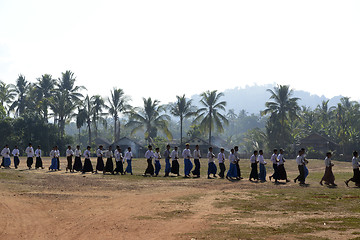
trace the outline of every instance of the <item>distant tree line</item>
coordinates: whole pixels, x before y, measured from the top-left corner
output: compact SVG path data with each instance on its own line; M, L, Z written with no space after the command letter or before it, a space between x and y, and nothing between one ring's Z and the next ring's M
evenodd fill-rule
M64 149L66 144L77 144L83 141L82 136L87 135L86 144L93 145L93 140L107 131L106 138L115 142L125 135L141 135L146 144L158 141L162 143L171 141L175 134L178 138L181 146L184 138L200 137L206 139L211 145L214 136L220 136L228 146L240 145L244 151L250 152L254 149L263 149L270 152L272 148L283 148L292 153L301 139L315 132L327 137L340 145L343 153L356 149L360 142L360 104L345 97L337 106L328 107L328 101L324 101L314 109L298 105L299 98L293 96L293 90L287 85L280 85L268 90L272 96L265 104L264 110L258 114L248 114L245 110L235 113L233 109L226 110L226 102L222 100L223 93L216 91L206 91L202 93L200 102L195 104L184 95L176 96L176 101L166 104L161 104L159 100L143 97L143 107L135 107L130 104L131 98L120 88L112 88L108 97L83 95L87 88L76 85L76 79L72 71L64 71L59 78L54 78L49 73L37 78L35 83L30 83L23 75L19 75L14 85L0 81L0 144L5 144L26 146L29 141L36 145L41 145L45 151L55 144ZM71 123L76 125L77 135L70 136L65 134L65 126Z

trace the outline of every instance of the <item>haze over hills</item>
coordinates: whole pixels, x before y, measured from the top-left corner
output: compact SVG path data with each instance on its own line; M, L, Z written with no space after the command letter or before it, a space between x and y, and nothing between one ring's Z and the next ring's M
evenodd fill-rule
M247 86L244 88L240 88L226 89L223 93L226 95L221 99L227 101L227 105L226 110L234 109L236 114L243 109L247 112L251 114L253 113L256 114L265 109L265 102L269 101L270 94L266 89L273 89L276 84L269 84L260 86L258 85L251 86ZM312 109L316 108L323 100L327 100L329 99L322 95L322 96L311 94L308 92L300 90L294 90L293 98L294 97L302 98L299 102L299 106L306 106ZM331 98L329 102L329 107L337 105L340 101L343 96L336 96ZM201 97L198 95L193 95L191 98L193 99L193 103L197 105Z

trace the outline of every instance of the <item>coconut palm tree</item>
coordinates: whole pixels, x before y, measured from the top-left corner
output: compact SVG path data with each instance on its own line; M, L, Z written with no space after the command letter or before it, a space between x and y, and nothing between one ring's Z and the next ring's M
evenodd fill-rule
M209 144L211 145L212 130L216 127L216 131L223 132L223 128L224 124L228 125L228 120L220 111L225 111L226 101L220 101L220 98L225 95L222 93L217 93L217 89L213 91L208 91L204 92L200 95L202 98L200 101L200 103L203 107L197 110L195 122L200 121L200 127L203 129L208 131L209 135Z
M129 109L130 111L131 107L128 103L130 101L129 97L125 95L123 90L119 88L114 88L111 92L111 96L112 97L108 98L108 103L109 105L107 106L109 114L113 117L114 121L114 141L118 140L120 136L120 122L119 117L121 113L126 113Z
M175 103L170 104L170 110L171 114L175 116L180 118L180 145L182 145L183 127L183 123L184 119L188 118L195 115L196 111L195 112L195 107L192 106L192 100L186 100L185 95L185 94L182 96L176 96L177 100Z
M37 82L35 85L36 88L38 93L38 97L39 97L38 101L40 105L40 109L42 113L42 117L44 121L44 122L48 122L48 110L49 108L52 95L55 86L56 80L52 78L52 75L48 74L44 74L39 79L38 77Z
M291 135L290 122L294 121L299 118L298 111L299 113L300 108L297 101L301 99L293 96L293 90L287 85L279 85L275 87L274 86L274 90L268 89L267 91L271 93L270 99L272 100L265 103L266 109L262 112L262 116L263 115L271 114L267 125L268 135L273 136L269 139L269 143L285 146L291 142Z
M9 107L11 106L12 102L15 99L16 93L14 88L16 87L12 84L7 84L1 81L0 82L0 103L7 112L7 115L9 115Z
M105 118L104 118L106 115L106 113L102 111L106 108L105 105L105 103L103 99L100 95L95 95L91 97L91 104L93 109L92 114L92 122L94 126L95 130L95 136L97 139L98 133L98 125L100 121L106 128L106 125L107 123Z
M17 80L16 79L15 91L17 95L17 99L13 102L10 108L10 110L14 110L15 112L15 116L20 116L24 114L26 106L26 96L29 86L29 84L23 75L20 74Z
M168 128L168 123L170 120L170 116L161 113L165 111L165 107L159 104L161 103L157 100L153 101L150 97L147 99L143 98L144 106L142 109L138 109L132 112L130 119L126 126L132 128L131 134L133 134L140 130L145 130L145 139L150 143L152 139L156 137L158 131L162 131L168 138L170 140L172 139L172 135Z

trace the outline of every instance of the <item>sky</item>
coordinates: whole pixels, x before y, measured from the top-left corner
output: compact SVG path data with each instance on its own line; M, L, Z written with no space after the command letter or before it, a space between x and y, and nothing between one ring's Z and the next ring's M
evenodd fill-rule
M300 1L224 0L134 0L128 1L58 0L0 0L0 80L14 84L19 74L23 74L29 82L35 82L42 74L50 74L55 78L61 77L61 73L70 70L75 74L78 85L84 85L88 90L89 95L99 94L105 97L109 96L113 87L122 88L127 95L131 96L133 105L141 106L143 97L157 99L164 103L175 101L175 96L184 94L189 97L207 90L219 90L272 83L289 85L296 90L303 90L330 98L337 95L349 96L354 100L359 100L360 72L360 1L304 0Z

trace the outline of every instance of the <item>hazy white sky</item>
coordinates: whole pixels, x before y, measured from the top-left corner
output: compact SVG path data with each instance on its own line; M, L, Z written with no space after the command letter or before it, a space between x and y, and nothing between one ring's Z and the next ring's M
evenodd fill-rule
M261 85L269 83L288 84L293 88L330 97L341 94L359 100L360 74L360 1L303 0L299 1L283 0L285 1L255 0L242 1L182 0L175 1L167 0L87 1L73 0L0 0L0 80L13 84L20 73L26 76L27 80L33 82L43 74L48 73L57 78L66 70L74 71L79 85L87 86L90 95L97 94L108 96L112 87L119 87L132 97L134 105L140 105L144 96L158 99L165 103L175 100L175 95L185 94L188 96L208 90L216 89L221 90L255 84Z

